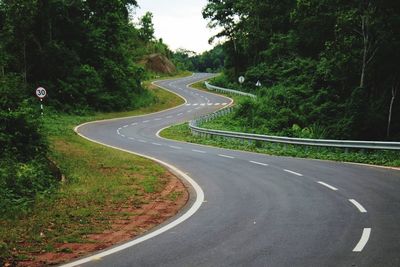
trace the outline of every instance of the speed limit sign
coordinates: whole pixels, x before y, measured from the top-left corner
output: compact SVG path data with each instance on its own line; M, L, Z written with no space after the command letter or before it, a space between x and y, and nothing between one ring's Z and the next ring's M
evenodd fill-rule
M42 87L40 87L36 89L36 93L37 97L39 97L41 99L45 97L47 93L45 89Z

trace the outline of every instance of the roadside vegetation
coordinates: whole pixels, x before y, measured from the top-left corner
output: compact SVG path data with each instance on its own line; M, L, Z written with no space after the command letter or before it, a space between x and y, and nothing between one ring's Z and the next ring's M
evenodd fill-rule
M159 194L165 187L172 177L170 173L159 165L149 160L89 142L75 134L73 130L75 126L88 121L118 117L140 115L158 111L178 105L184 102L181 98L164 90L150 86L150 82L146 82L155 98L155 104L128 112L102 113L94 113L90 115L69 115L47 111L40 121L42 122L41 133L45 137L48 148L47 156L59 169L63 182L56 180L49 172L48 179L53 182L46 182L46 176L39 174L32 176L31 166L22 165L21 168L27 172L26 179L33 184L36 178L42 184L44 190L32 193L29 199L22 206L14 204L4 206L0 221L0 265L27 262L40 265L45 263L35 263L34 258L47 253L53 253L61 258L64 254L75 254L72 244L93 244L93 248L102 246L102 242L92 239L92 234L101 233L112 228L113 222L121 220L135 220L136 216L141 216L142 212L135 213L129 207L139 208L154 201L165 201L173 205L178 199L186 197L180 188L174 188L167 197L160 198ZM141 234L145 229L143 224L141 228L133 229L136 234ZM35 188L26 183L19 186L27 186L27 189ZM3 205L9 204L2 199ZM45 164L49 161L43 157ZM51 262L58 262L53 258Z
M244 90L258 95L258 99L248 99L240 104L233 115L237 127L265 134L332 139L380 140L400 141L400 109L399 100L400 72L397 65L400 59L399 47L400 43L400 5L394 0L356 2L342 1L311 0L264 2L253 0L225 1L209 0L203 11L203 17L209 20L211 26L220 30L214 38L224 38L223 49L225 56L223 74L211 83L228 88ZM238 76L245 76L244 84L239 85ZM260 86L256 86L258 80Z
M193 143L215 146L228 149L241 150L260 153L279 156L285 156L349 162L353 162L396 167L400 167L400 152L391 151L366 150L330 148L306 146L259 142L250 142L217 137L207 138L193 135L190 130L188 123L174 125L164 130L159 134L164 138ZM266 134L266 130L243 124L237 117L237 113L243 103L247 103L250 98L234 95L227 95L234 100L234 112L229 114L201 124L201 127L210 129L261 134ZM294 126L291 130L293 136L304 138L316 138L317 133L313 132L319 129L304 129ZM192 87L201 90L208 91L203 82L199 82L192 85Z
M61 259L67 254L77 256L75 247L70 244L97 243L91 234L113 229L113 222L141 215L140 207L147 203L168 201L186 195L181 192L170 192L174 197L161 197L161 193L173 178L169 172L148 160L90 143L77 136L73 131L73 127L87 121L155 112L181 104L183 100L175 95L153 87L146 81L177 73L171 61L173 53L162 41L155 39L151 13L147 13L134 24L130 22L137 4L135 0L115 1L43 1L28 0L24 1L0 1L0 213L0 266L12 266L18 264L33 266L46 265L31 260L47 253L54 253L54 260ZM35 89L40 86L47 90L47 97L43 99L44 115L41 116L40 103L35 97ZM146 60L151 57L161 63L153 69ZM135 235L154 225L138 225ZM156 211L154 216L164 217ZM139 211L135 214L133 208Z

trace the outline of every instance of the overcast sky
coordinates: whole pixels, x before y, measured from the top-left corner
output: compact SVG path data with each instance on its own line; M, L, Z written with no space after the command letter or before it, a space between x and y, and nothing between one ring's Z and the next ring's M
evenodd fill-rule
M214 35L212 30L207 28L207 21L203 19L201 13L203 8L206 4L208 0L138 0L139 7L136 11L136 17L141 17L148 11L152 12L156 38L162 38L164 42L173 50L180 48L184 48L199 53L213 48L208 43L208 39Z

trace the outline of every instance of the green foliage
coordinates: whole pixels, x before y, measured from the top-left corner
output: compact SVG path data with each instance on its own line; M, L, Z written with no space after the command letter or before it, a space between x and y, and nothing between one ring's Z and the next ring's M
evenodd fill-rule
M146 46L141 38L143 30L150 35L146 37L146 43L152 39L150 13L141 20L145 22L142 29L137 29L130 23L128 9L136 5L136 1L60 1L56 0L44 1L26 0L22 3L13 1L1 1L0 6L0 16L4 23L0 24L0 49L2 49L0 64L2 71L6 73L19 73L30 90L40 85L48 90L48 103L58 110L72 112L90 110L125 110L140 105L142 95L147 98L141 86L144 74L135 63L139 55L131 51ZM161 44L155 42L158 50L167 49Z
M218 72L222 70L224 65L225 54L222 45L217 45L212 49L203 53L198 55L194 52L182 49L178 49L173 55L173 61L177 68L181 70L188 70L198 72L210 72L208 73Z
M270 132L301 136L303 132L293 131L293 126L298 125L301 129L322 128L325 136L330 138L377 139L400 140L400 106L394 95L399 90L400 72L397 65L400 59L400 53L397 47L400 43L400 6L395 0L351 2L339 0L331 1L320 0L276 1L229 1L209 0L203 12L204 18L209 19L211 27L218 27L220 31L215 37L222 37L226 40L223 46L225 56L225 80L216 80L222 86L256 92L260 95L260 100L248 103L236 119L241 119L246 127L254 126L253 131L266 130ZM244 74L246 81L241 87L237 83L237 77ZM259 80L264 87L258 90L254 84ZM254 112L255 119L250 119L253 115L244 113L246 109ZM393 102L392 115L389 119L389 105ZM391 131L387 133L388 120Z
M52 175L46 155L48 149L47 143L41 132L41 124L39 112L29 107L29 102L23 99L27 96L26 87L19 76L14 75L0 76L0 94L2 97L0 103L0 213L0 217L11 217L15 216L22 211L29 211L31 205L37 194L49 191L57 185L57 179Z

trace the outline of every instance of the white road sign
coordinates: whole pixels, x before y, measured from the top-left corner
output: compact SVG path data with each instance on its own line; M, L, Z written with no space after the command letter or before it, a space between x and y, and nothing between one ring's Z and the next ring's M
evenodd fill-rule
M245 80L246 79L242 76L241 75L238 79L239 83L242 84Z
M260 87L261 86L261 82L258 80L256 84L257 87Z
M36 89L36 93L37 97L41 98L41 99L45 97L47 93L45 89L41 87L40 87Z

